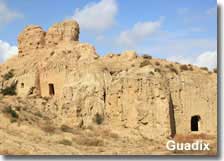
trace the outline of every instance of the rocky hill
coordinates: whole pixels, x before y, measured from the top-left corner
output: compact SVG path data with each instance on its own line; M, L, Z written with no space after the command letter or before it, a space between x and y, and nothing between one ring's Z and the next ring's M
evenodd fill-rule
M46 32L40 26L32 25L26 27L18 36L18 45L19 51L18 55L8 60L4 64L0 64L0 140L0 154L7 154L186 154L185 152L167 151L165 144L169 138L181 141L192 141L196 139L203 139L211 144L211 152L195 152L198 154L208 154L212 155L216 153L217 117L217 71L210 71L206 68L200 68L190 64L186 65L155 58L148 55L140 55L134 51L126 51L122 53L110 53L103 56L98 55L94 47L89 44L79 42L79 24L74 21L65 21L54 25Z

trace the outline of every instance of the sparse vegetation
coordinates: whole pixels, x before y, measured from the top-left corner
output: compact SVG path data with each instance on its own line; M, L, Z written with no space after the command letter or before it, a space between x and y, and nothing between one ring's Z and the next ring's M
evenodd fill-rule
M102 124L103 120L104 120L103 116L97 113L95 116L95 122L98 124Z
M208 71L208 68L206 67L201 67L200 69L207 71Z
M4 113L8 114L13 118L18 119L19 117L19 116L16 111L11 107L13 106L9 106L5 107L2 111Z
M4 95L16 95L16 89L17 83L13 83L12 85L11 83L11 86L3 88L4 89L1 89L0 93L2 93Z
M155 62L155 65L158 66L161 64L159 62Z
M160 73L161 71L159 68L155 68L156 69L153 71L158 72Z
M72 146L72 142L70 140L64 139L60 141L57 143L69 146Z
M144 67L145 66L150 65L150 62L146 60L144 60L144 61L140 63L140 68Z
M186 65L180 65L180 70L183 71L187 71L188 70L188 66Z
M12 69L10 70L5 74L2 76L4 80L8 80L12 78L14 76L14 72L13 74L14 70Z
M152 56L145 54L141 56L145 59L152 59Z
M73 138L73 142L74 140L77 144L81 145L90 146L103 146L104 143L103 140L99 139L95 137L80 137L76 138Z
M60 129L62 130L60 131L71 133L73 132L73 128L70 127L66 125L62 125Z
M52 133L51 134L56 132L56 127L51 124L53 123L49 122L45 122L47 123L43 126L41 126L41 128L44 132L48 133Z
M189 64L188 67L189 70L192 71L194 70L192 66L192 65Z
M173 73L178 74L178 70L174 67L170 67L170 71L175 72Z
M34 114L39 117L43 117L43 114L42 116L41 111L40 113L39 111Z

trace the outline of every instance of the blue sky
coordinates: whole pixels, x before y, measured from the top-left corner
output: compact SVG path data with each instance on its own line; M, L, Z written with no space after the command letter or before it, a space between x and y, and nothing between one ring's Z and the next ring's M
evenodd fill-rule
M215 67L216 65L217 17L216 9L217 5L216 0L173 0L169 1L161 0L143 0L139 1L135 0L73 0L54 1L50 0L0 0L0 63L10 57L16 51L17 37L20 31L28 24L36 24L42 26L46 31L53 23L67 19L75 19L80 23L81 29L80 41L93 44L96 48L98 53L101 55L111 52L119 53L125 50L135 50L140 54L146 53L159 58L163 58L184 63L190 63L211 68Z

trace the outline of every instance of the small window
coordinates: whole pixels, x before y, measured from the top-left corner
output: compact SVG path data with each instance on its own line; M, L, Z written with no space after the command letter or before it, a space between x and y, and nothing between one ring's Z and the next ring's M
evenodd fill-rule
M55 95L54 85L55 84L51 83L49 85L49 95L51 96Z
M21 83L21 88L24 88L24 83Z
M192 116L191 119L191 131L199 131L199 123L200 119L201 119L199 115L194 115L196 116Z

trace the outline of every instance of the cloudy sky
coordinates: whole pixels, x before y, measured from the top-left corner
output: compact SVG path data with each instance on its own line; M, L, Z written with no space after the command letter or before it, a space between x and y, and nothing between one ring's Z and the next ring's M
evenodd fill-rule
M67 19L75 19L79 22L81 29L80 41L84 42L88 42L92 44L96 47L98 53L101 55L111 52L119 53L125 50L135 50L140 54L148 54L158 58L163 58L174 61L178 61L182 63L190 63L202 66L206 66L211 69L216 67L217 21L216 0L184 0L186 1L174 0L167 1L161 0L140 0L142 1L132 0L127 1L121 0L65 0L61 1L43 0L0 0L0 63L3 62L11 56L17 53L17 36L24 27L29 24L36 24L42 26L46 31L53 23Z

